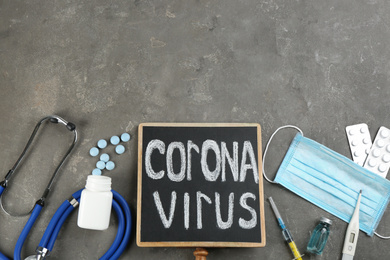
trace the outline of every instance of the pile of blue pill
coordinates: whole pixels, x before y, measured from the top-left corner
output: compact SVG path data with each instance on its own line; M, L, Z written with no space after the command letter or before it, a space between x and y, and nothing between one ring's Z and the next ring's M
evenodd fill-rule
M110 171L114 169L115 168L115 164L114 162L110 160L110 156L106 153L102 153L100 156L100 160L96 163L96 168L92 171L92 175L101 175L103 170L105 169ZM127 142L131 139L130 134L127 133L123 133L120 137L116 136L112 136L110 139L110 143L115 146L115 152L120 155L124 153L125 152L125 148L122 144L118 144L122 141L123 142ZM102 139L97 142L97 147L92 147L89 152L91 156L95 157L99 155L100 151L101 150L107 147L108 144L106 140Z

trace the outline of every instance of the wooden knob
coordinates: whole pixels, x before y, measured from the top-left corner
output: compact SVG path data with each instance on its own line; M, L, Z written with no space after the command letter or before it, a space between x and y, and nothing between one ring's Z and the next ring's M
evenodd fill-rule
M196 249L193 254L195 256L195 260L206 260L207 258L208 253L206 249L202 248L196 248Z

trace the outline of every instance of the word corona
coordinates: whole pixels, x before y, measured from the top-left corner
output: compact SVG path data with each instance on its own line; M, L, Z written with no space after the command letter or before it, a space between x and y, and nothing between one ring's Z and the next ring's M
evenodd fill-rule
M167 148L165 143L158 139L153 139L148 144L145 153L145 168L147 176L155 180L162 179L166 174L169 179L174 182L182 182L186 177L187 181L192 181L192 153L195 152L200 155L200 159L201 171L206 181L215 182L220 177L222 182L226 182L226 165L229 165L234 182L245 182L248 169L253 172L253 179L255 183L259 183L259 177L256 159L253 147L250 141L244 141L242 145L241 156L241 162L239 166L239 146L238 142L232 142L232 155L229 151L226 142L220 142L220 147L216 141L208 139L203 142L201 148L189 139L186 146L181 142L170 142ZM160 155L166 155L166 169L154 169L153 165L152 156L156 149ZM180 172L174 172L173 152L177 150L180 155ZM208 164L208 153L214 153L215 161L215 169L211 170Z

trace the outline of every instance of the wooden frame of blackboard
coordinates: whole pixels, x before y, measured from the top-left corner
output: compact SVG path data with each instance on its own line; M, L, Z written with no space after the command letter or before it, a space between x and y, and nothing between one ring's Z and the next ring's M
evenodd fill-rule
M143 123L139 125L138 131L138 177L137 200L137 222L136 241L138 246L143 247L264 247L266 243L265 221L264 206L264 197L262 171L262 153L261 132L261 128L260 124L254 123ZM142 185L143 156L142 152L143 142L143 128L148 126L155 127L257 127L257 139L258 161L259 185L260 220L261 242L220 242L196 241L180 242L176 241L170 242L145 242L141 241L141 219Z

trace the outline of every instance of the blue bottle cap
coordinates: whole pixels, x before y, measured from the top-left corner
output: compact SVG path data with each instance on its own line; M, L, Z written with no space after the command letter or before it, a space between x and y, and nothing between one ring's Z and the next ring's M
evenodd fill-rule
M102 173L101 169L96 168L92 171L92 175L101 175Z
M112 170L115 168L115 163L111 161L108 161L106 164L106 169L111 171Z
M120 142L120 140L118 136L112 136L110 139L111 144L116 145Z
M108 154L107 153L103 153L102 155L101 153L100 160L104 162L108 162L110 158Z
M98 148L94 147L92 147L89 152L91 156L95 157L96 156L100 153L99 152Z
M125 150L125 147L122 145L117 145L115 149L116 153L119 154L123 154Z
M103 169L106 167L106 163L102 161L98 161L96 164L96 166L97 168L102 170Z
M102 139L98 141L97 146L101 149L105 149L103 148L107 147L107 141L103 139Z
M121 138L122 142L126 142L130 140L131 136L130 138L130 134L127 133L123 133L121 136Z

